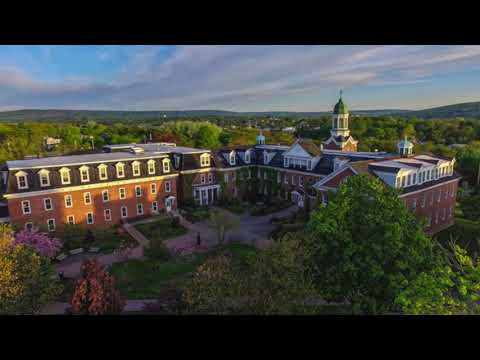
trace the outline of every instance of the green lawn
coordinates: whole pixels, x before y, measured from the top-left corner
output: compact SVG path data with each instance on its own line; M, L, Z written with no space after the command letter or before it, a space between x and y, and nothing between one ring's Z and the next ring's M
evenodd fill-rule
M169 219L163 219L158 221L144 224L136 225L136 229L145 235L151 242L152 245L157 242L161 242L165 240L186 234L189 230L179 224L172 226L172 221Z
M241 215L242 214L248 209L249 205L247 204L242 203L238 202L233 202L231 203L227 203L219 204L218 207L225 209L233 213Z
M161 297L167 289L174 287L180 289L184 286L194 272L204 261L209 254L196 254L185 258L178 257L166 259L154 258L149 258L143 261L139 260L131 260L121 263L112 264L111 273L114 275L116 284L120 291L123 297L130 299L148 299ZM236 244L231 244L226 246L224 250L230 253L234 259L243 259L256 250L248 245ZM212 254L216 253L219 250L214 250Z
M184 216L186 220L192 223L195 223L209 218L210 212L209 214L209 209L206 207L198 207L196 208L187 208L181 209L186 212Z

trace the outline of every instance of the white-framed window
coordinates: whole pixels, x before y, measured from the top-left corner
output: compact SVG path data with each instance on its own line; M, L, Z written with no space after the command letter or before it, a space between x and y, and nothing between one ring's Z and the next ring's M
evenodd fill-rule
M71 183L70 172L71 170L68 168L64 167L59 170L61 178L61 181L62 185L66 185Z
M41 187L45 187L50 186L49 170L43 169L38 172Z
M126 206L122 206L121 209L121 217L124 218L128 217L128 210Z
M236 158L235 153L233 150L231 153L230 151L229 158L229 162L231 166L234 166L236 163Z
M136 197L138 197L142 196L142 189L141 187L137 185L136 187L135 185L135 191Z
M224 176L224 182L227 183L228 183L228 179L229 181L228 177L228 173L225 173Z
M407 179L407 186L410 186L411 184L411 174L408 174Z
M165 184L165 192L169 193L170 191L171 193L171 181L166 181Z
M180 158L178 155L174 155L174 160L175 166L178 170L179 166Z
M164 173L169 173L170 171L170 159L166 158L162 160L163 172Z
M125 164L120 162L116 164L116 172L117 178L124 178L125 176Z
M15 174L17 181L17 185L18 189L28 189L28 186L27 173L23 171L20 171Z
M84 204L86 205L90 205L92 202L91 196L90 192L85 192L84 195Z
M201 174L201 184L205 184L206 182L206 178L205 174Z
M86 218L86 223L89 224L93 224L94 222L94 217L93 212L88 212Z
M264 171L264 180L267 180L268 179L268 175L267 171Z
M48 219L47 222L47 227L49 232L55 231L56 226L55 223L55 219L51 218L53 219Z
M303 186L303 176L299 176L299 184L302 188Z
M295 175L292 175L291 183L292 185L296 185L296 182Z
M110 200L109 195L109 190L103 190L102 193L102 198L103 202L108 202Z
M245 153L245 163L249 164L251 160L250 152L248 149Z
M144 211L143 206L143 204L139 203L141 204L137 204L137 215L143 215Z
M71 194L69 194L64 196L65 206L67 208L71 208L73 205L73 199Z
M125 188L119 188L119 198L121 199L125 199L126 197L126 192Z
M412 204L412 209L415 210L417 206L417 200L415 199L413 199Z
M102 164L98 166L99 178L101 180L107 180L108 178L108 173L107 169L108 169L107 165L103 164Z
M212 173L208 173L208 183L212 183L213 181L213 174Z
M156 170L155 165L155 160L152 159L147 162L148 174L152 175L155 174Z
M286 174L285 173L284 179L284 183L287 184L289 183L288 179L288 175Z
M153 212L157 212L158 210L158 203L157 201L153 201L152 204L152 206L151 207Z
M45 198L43 199L44 205L44 209L45 211L49 211L53 210L53 206L52 199L50 198Z
M29 200L25 200L21 202L22 208L22 212L24 215L31 214L31 207L30 202Z
M132 170L133 176L140 176L141 172L140 171L140 162L136 161L135 161L131 164L132 166Z
M313 161L309 160L307 162L307 170L311 170L312 166L312 162Z
M417 181L417 175L415 172L413 175L413 179L412 184L415 185Z
M157 188L155 183L152 183L150 184L151 194L156 194L157 192Z
M74 225L75 223L75 219L74 215L68 215L67 218L67 224Z
M205 167L210 166L210 154L206 153L200 156L200 162L202 167Z
M88 182L90 181L89 174L89 167L87 166L83 166L79 168L80 173L81 177L81 182Z
M277 172L277 183L281 183L281 173L279 172Z
M264 164L268 164L269 160L268 162L269 159L268 154L266 151L263 153L264 157Z
M289 167L289 159L288 157L284 157L284 167Z
M26 222L24 226L25 230L31 231L33 228L33 223L31 222Z
M404 176L406 175L402 176L401 187L405 187L406 185L406 176Z
M104 217L105 221L111 221L112 217L111 219L111 209L105 209L104 212Z

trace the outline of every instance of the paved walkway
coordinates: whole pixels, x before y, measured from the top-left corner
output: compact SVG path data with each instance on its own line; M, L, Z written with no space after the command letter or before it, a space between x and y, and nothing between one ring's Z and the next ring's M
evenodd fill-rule
M270 223L273 217L279 218L286 217L299 210L295 205L275 213L263 216L252 216L248 213L240 215L234 214L225 209L216 207L212 207L212 209L227 213L231 216L238 217L240 224L237 228L227 232L225 238L225 243L236 242L242 243L254 246L261 249L268 247L271 243L269 236L270 232L275 228L275 224ZM178 249L187 249L185 253L194 251L202 252L218 245L218 236L216 230L209 224L209 220L206 220L192 224L177 213L176 215L180 217L180 224L190 231L186 234L176 238L170 239L165 242L167 247L172 251L178 251ZM197 233L201 234L202 247L196 247L196 241Z

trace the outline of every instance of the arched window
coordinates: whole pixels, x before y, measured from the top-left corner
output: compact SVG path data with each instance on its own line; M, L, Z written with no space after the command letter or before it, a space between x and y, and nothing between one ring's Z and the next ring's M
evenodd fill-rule
M124 163L119 162L119 163L116 164L116 168L117 178L124 178L125 176L125 174Z
M66 184L70 184L71 181L70 176L70 169L65 167L64 167L59 170L61 177L61 183L65 185Z
M106 180L108 177L107 169L107 165L103 164L100 164L98 167L99 175L99 179L102 180Z
M148 168L148 174L150 175L155 174L156 169L155 168L155 161L152 159L147 162Z
M162 160L163 170L164 173L166 173L170 172L170 159L166 158Z
M203 153L200 157L201 166L204 167L210 166L210 154L206 153L204 155Z
M79 168L80 173L81 177L81 182L88 182L90 181L89 174L89 167L87 166L83 166Z
M245 153L245 163L249 164L250 162L250 150L247 150Z
M140 176L140 162L136 161L135 161L133 162L132 163L132 170L133 176Z
M229 161L230 165L234 166L236 164L236 160L235 153L233 150L229 155Z
M38 172L41 187L43 187L50 186L49 171L45 169L43 169Z

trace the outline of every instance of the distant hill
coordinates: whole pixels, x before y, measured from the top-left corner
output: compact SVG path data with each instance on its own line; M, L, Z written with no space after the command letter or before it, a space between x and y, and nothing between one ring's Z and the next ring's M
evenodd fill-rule
M70 120L79 121L88 119L107 120L149 120L153 119L189 117L193 118L210 117L226 117L230 118L241 117L256 117L260 116L265 117L283 118L287 117L294 118L308 118L326 116L331 115L331 112L283 112L279 111L253 112L237 112L218 110L196 110L174 111L107 111L85 110L68 110L50 109L46 110L32 109L0 112L0 121L65 121ZM352 111L352 113L357 115L378 116L394 113L407 112L407 110L389 109L383 110L366 110Z
M426 119L450 119L460 117L467 119L480 119L480 102L469 102L467 103L462 103L444 106L421 110L395 113L392 115L396 115L408 117L414 117Z
M170 111L108 111L86 110L68 110L50 109L46 110L32 109L0 112L0 121L10 121L14 122L23 121L65 121L69 120L80 121L88 119L103 120L148 120L168 118L181 118L224 117L228 118L247 117L264 117L283 118L287 117L292 118L311 118L331 115L331 112L288 112L276 111L254 112L238 112L218 110L192 110ZM480 119L480 102L469 102L416 111L399 109L361 110L351 110L352 115L375 116L379 116L392 115L406 117L414 117L426 119L449 119L459 117Z

